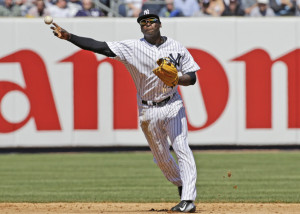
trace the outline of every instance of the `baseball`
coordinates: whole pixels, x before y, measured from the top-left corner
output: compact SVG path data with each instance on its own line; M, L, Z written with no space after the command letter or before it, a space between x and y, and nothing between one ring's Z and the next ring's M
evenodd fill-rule
M44 18L44 22L49 25L53 22L53 18L50 16L45 16Z

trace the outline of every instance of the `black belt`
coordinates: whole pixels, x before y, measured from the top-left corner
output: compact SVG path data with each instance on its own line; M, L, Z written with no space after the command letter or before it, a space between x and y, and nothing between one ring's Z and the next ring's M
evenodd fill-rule
M166 104L175 94L174 92L174 94L159 102L149 101L142 100L142 104L153 106L162 106Z

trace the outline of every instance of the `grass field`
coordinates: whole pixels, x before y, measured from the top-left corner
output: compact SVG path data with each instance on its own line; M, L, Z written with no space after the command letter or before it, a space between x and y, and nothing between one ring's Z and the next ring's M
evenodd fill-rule
M151 153L141 152L117 153L63 153L41 154L0 154L0 202L132 202L178 202L177 188L167 181L153 161ZM198 191L197 202L277 202L300 203L300 151L246 152L194 152L198 171L197 187Z

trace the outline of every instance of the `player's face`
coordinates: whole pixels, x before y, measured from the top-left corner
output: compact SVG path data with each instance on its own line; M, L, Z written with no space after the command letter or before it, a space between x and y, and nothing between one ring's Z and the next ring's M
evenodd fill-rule
M161 28L161 24L158 19L153 17L154 18L149 18L141 20L140 22L141 30L144 35L150 35L148 36L155 35L159 32L159 30L160 26Z

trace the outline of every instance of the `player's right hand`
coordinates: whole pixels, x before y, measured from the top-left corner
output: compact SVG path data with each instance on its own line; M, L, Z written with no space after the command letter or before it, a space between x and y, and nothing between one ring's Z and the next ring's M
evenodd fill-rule
M61 39L68 40L70 39L71 34L69 33L64 29L60 27L60 26L53 22L52 24L55 25L50 28L53 30L53 34L59 38Z

